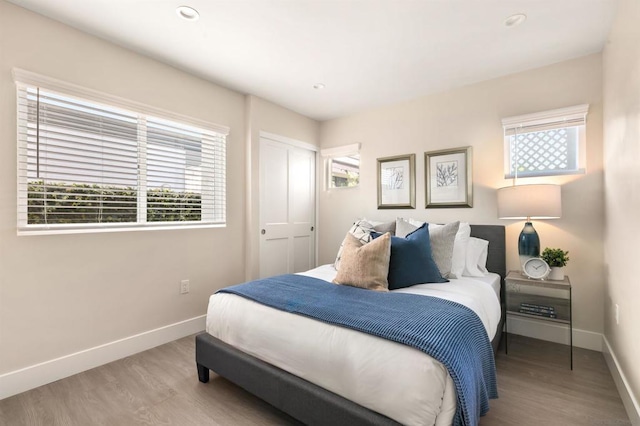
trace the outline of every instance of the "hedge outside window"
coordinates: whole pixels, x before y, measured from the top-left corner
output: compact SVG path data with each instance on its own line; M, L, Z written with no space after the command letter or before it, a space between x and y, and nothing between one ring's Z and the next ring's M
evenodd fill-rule
M88 230L98 228L129 228L192 225L224 225L226 205L225 159L226 131L194 125L188 122L162 118L147 111L134 110L103 102L110 99L106 94L97 101L91 98L94 93L87 90L86 97L77 96L78 88L74 86L72 95L18 79L34 80L32 73L20 72L17 76L18 114L18 230L24 232L50 230ZM56 89L65 86L58 82Z

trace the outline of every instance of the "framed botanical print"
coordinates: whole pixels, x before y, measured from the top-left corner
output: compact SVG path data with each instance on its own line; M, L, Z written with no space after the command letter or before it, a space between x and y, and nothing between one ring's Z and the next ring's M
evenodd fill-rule
M378 209L415 209L415 154L381 158L377 159L378 191Z
M473 207L472 166L472 147L467 147L425 152L425 176L426 198L426 208L440 208Z

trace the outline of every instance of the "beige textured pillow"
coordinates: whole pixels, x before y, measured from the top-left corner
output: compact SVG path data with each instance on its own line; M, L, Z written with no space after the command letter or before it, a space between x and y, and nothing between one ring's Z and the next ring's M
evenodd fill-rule
M365 220L357 220L349 230L348 233L352 235L362 244L368 243L372 239L371 232L375 230L372 224ZM341 260L344 247L344 240L340 247L334 263L334 266L336 270L340 269Z
M366 219L360 219L354 223L348 232L355 236L362 244L365 244L372 240L371 233L373 231L380 233L390 232L393 236L395 233L396 223L395 221L389 222L373 222ZM334 263L335 270L340 270L340 265L344 242L344 240L340 247Z
M338 273L333 281L335 284L346 285L378 291L388 291L388 283L387 278L389 270L389 264L391 252L391 237L389 232L368 243L364 244L348 232L343 243L343 248L340 265Z

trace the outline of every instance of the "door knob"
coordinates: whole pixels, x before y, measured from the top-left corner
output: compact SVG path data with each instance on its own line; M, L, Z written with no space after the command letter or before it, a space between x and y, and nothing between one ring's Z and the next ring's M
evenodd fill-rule
M261 232L262 235L266 234L266 230L264 229L262 229Z
M312 225L310 229L312 231L314 231L314 227Z

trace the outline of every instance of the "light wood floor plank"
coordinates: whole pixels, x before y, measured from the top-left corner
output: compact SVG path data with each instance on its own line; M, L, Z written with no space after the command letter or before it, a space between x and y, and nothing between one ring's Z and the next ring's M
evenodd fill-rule
M100 425L109 426L145 425L214 426L243 425L300 425L295 420L213 373L209 384L202 384L196 379L194 335L144 352L0 401L0 424L10 426ZM496 359L500 399L491 401L491 410L480 422L480 426L574 426L596 425L603 426L631 425L601 353L580 349L574 351L574 371L569 370L569 353L566 346L518 336L510 336L509 356L500 351Z
M498 374L498 387L500 398L490 403L491 409L487 416L481 419L481 426L508 425L546 425L571 426L596 425L609 426L630 424L619 395L601 353L578 348L574 348L574 371L569 369L569 351L567 346L519 336L509 335L509 355L505 355L502 347L496 358L496 363Z

